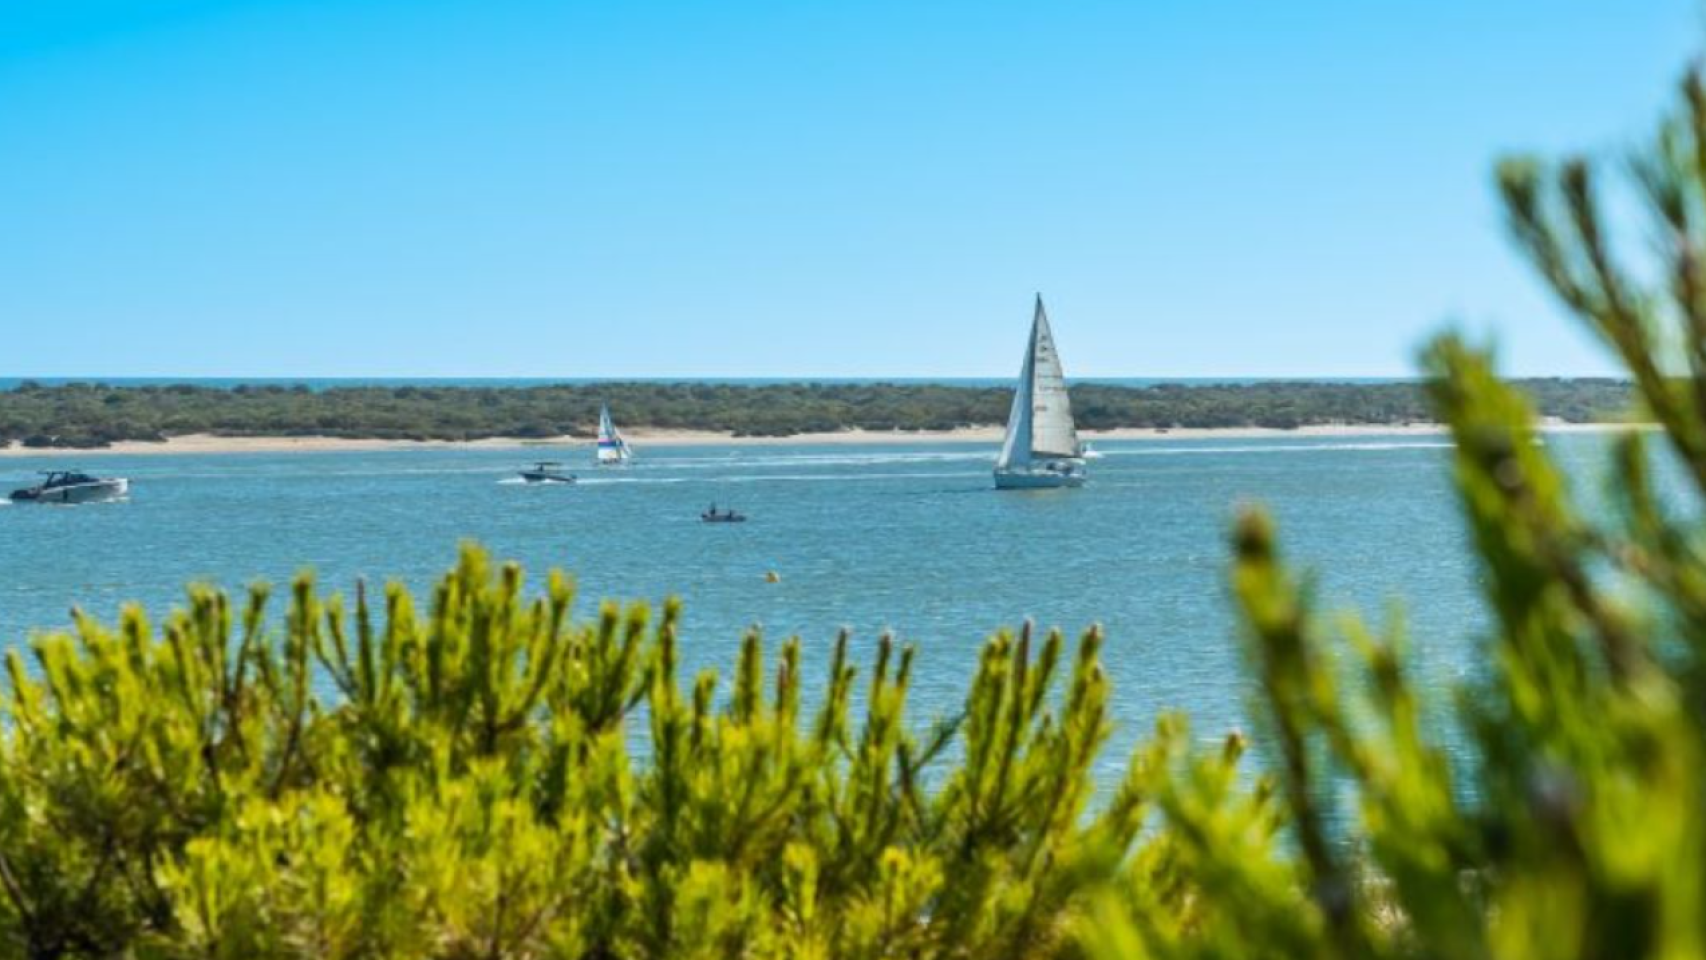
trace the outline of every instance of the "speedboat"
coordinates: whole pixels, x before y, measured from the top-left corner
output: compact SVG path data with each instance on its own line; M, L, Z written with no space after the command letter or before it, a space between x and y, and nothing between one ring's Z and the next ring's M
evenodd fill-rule
M573 474L563 473L561 462L551 461L542 461L536 463L532 469L521 471L520 475L527 483L574 483L576 479Z
M706 512L701 513L701 521L709 523L741 523L747 520L746 516L732 509L720 510L714 504Z
M8 498L13 502L70 504L108 501L122 498L128 494L129 480L125 478L99 478L75 471L46 471L44 481L38 485L13 491Z

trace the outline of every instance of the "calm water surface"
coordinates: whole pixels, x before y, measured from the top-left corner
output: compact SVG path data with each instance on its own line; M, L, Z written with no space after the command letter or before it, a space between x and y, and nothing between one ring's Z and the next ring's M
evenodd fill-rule
M130 502L76 507L0 506L0 646L19 643L33 631L64 626L73 603L107 619L132 598L160 612L179 600L184 582L206 579L236 588L256 578L282 583L303 566L316 567L325 586L348 590L359 575L423 586L453 563L458 541L474 538L538 574L557 566L578 577L583 615L602 597L657 599L673 592L685 598L684 667L729 666L745 626L804 637L808 676L820 678L839 627L851 628L863 659L885 629L919 646L915 710L926 716L951 711L964 693L980 642L993 630L1029 619L1075 632L1097 621L1106 627L1119 733L1104 761L1109 772L1161 710L1187 709L1202 736L1243 725L1245 695L1225 583L1226 530L1236 504L1263 501L1276 513L1289 556L1319 570L1319 593L1328 605L1382 618L1400 597L1429 683L1446 684L1475 667L1481 610L1448 482L1447 448L1440 439L1358 437L1105 443L1090 485L1076 492L995 493L988 474L995 450L981 446L774 446L649 449L626 471L581 470L580 485L528 486L506 480L529 457L551 451L458 450L15 459L0 460L0 485L21 485L39 468L70 465L133 478ZM1579 435L1549 441L1568 463L1595 464L1604 441ZM697 514L713 501L750 514L745 525L701 525Z

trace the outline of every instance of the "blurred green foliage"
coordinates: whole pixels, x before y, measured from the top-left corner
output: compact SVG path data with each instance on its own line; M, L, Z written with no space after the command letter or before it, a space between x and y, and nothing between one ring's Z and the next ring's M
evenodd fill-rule
M464 440L498 437L532 439L594 435L600 403L608 402L621 427L723 431L745 436L780 436L854 429L918 431L1005 424L1012 389L928 384L777 384L767 385L622 383L528 387L335 387L321 390L273 385L221 388L191 385L115 386L90 383L51 386L28 382L0 394L0 441L39 447L97 447L123 440L160 441L174 435L202 433L230 436L324 436L350 438ZM1313 424L1403 424L1433 420L1422 385L1411 383L1261 382L1246 384L1168 384L1145 387L1081 384L1072 387L1075 416L1082 429L1257 427L1288 429ZM1616 420L1628 410L1632 394L1626 381L1611 379L1541 379L1518 382L1546 416L1572 422Z
M1498 183L1516 241L1563 303L1609 345L1639 392L1639 418L1661 429L1618 436L1603 510L1589 516L1533 431L1533 406L1495 376L1489 356L1445 335L1424 354L1432 403L1454 438L1456 481L1490 615L1482 673L1449 710L1467 737L1463 755L1448 759L1445 704L1426 709L1398 622L1374 632L1355 620L1324 621L1310 592L1278 559L1272 524L1258 512L1243 517L1236 532L1233 591L1245 621L1249 670L1260 688L1253 708L1269 763L1246 787L1224 755L1183 752L1153 797L1166 823L1099 907L1088 945L1098 957L1451 957L1455 958L1700 957L1706 949L1706 528L1701 525L1706 469L1706 87L1697 73L1683 84L1682 107L1632 166L1658 253L1632 272L1617 255L1593 164L1516 158L1499 166ZM1656 483L1659 464L1676 482Z

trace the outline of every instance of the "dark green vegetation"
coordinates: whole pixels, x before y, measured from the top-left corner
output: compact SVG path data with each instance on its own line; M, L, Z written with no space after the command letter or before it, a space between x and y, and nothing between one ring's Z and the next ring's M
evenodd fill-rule
M1484 668L1452 701L1423 702L1400 626L1328 617L1280 557L1271 521L1246 512L1231 538L1230 590L1242 618L1260 763L1246 765L1241 735L1206 744L1169 717L1095 805L1088 771L1108 729L1099 635L1000 635L985 645L961 709L934 725L907 711L911 654L882 642L857 672L845 640L814 667L792 639L771 655L750 635L729 679L677 677L676 608L604 607L589 622L573 619L563 578L528 601L520 573L469 549L422 610L398 587L345 604L298 580L275 624L259 588L241 608L202 588L156 632L136 609L111 630L88 620L11 655L0 719L0 955L13 957L864 958L1695 958L1706 952L1706 285L1706 85L1690 78L1681 114L1638 168L1669 275L1661 288L1643 288L1620 269L1603 229L1592 167L1509 161L1499 181L1519 244L1560 297L1614 349L1659 433L1616 437L1609 509L1590 519L1533 431L1533 406L1495 375L1489 356L1447 336L1426 351L1430 404L1453 437L1455 479L1487 603ZM1660 495L1649 472L1659 456L1673 461L1676 482ZM1445 730L1456 723L1464 753L1447 760Z
M191 386L115 387L92 384L45 386L30 384L0 394L0 441L45 447L92 447L122 440L159 440L185 434L461 440L495 437L534 438L593 434L601 401L610 403L622 427L727 431L739 435L776 436L845 430L941 430L1006 422L1011 389L894 384L727 385L626 383L520 388L398 387L335 388L322 391L274 386L227 389ZM1125 427L1295 427L1314 424L1405 424L1433 419L1421 385L1266 382L1246 385L1167 385L1141 388L1088 384L1072 388L1078 425L1091 430ZM1626 381L1608 379L1520 380L1542 415L1577 422L1619 419L1627 410L1632 397Z

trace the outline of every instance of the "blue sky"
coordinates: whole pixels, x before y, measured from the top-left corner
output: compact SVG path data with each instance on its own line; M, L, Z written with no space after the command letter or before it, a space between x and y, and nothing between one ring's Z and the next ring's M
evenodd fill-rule
M1591 373L1609 370L1600 352L1552 304L1506 246L1488 180L1494 157L1512 149L1617 153L1643 136L1706 34L1697 0L1241 0L696 3L496 0L159 0L0 0L0 375L341 376L1000 376L1016 371L1033 291L1045 293L1069 373L1084 376L1404 375L1423 336L1449 321L1496 338L1513 373Z

